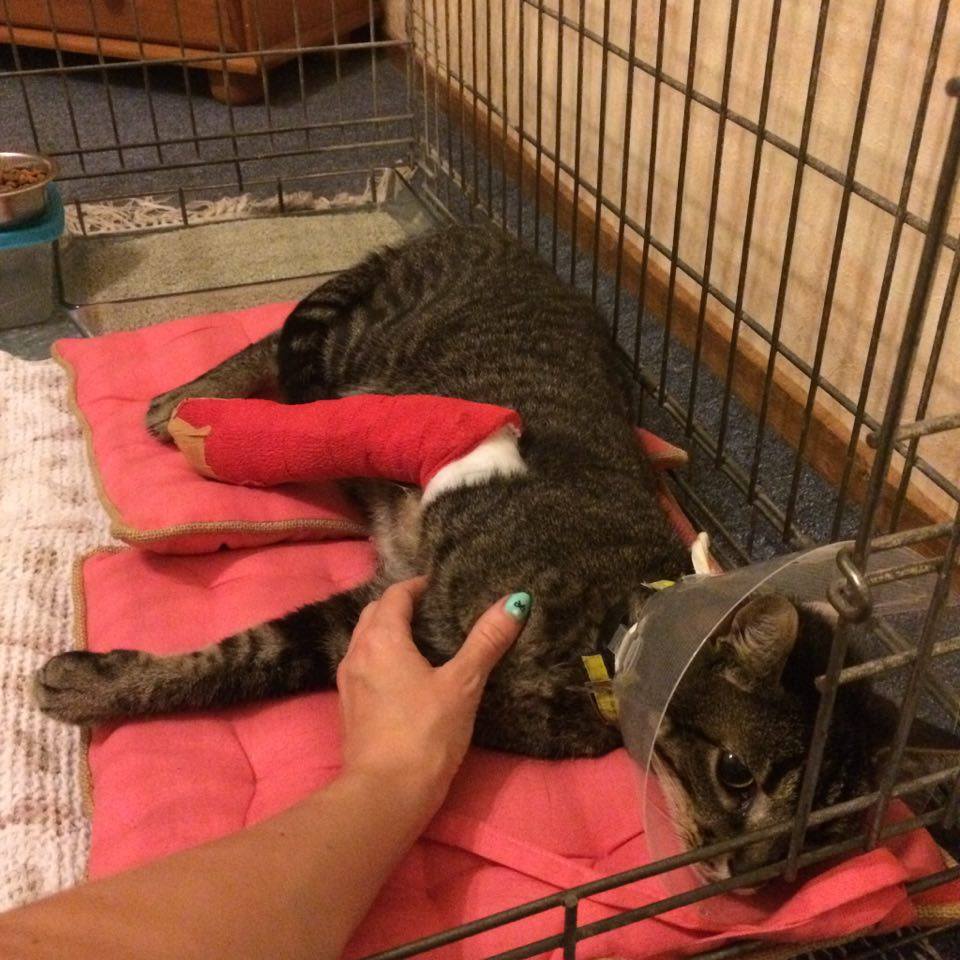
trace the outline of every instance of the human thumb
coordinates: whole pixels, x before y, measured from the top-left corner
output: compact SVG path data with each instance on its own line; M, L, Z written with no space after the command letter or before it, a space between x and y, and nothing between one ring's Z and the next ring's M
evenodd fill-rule
M526 592L518 592L498 601L477 620L457 654L448 663L449 672L457 673L464 679L472 679L484 682L496 664L519 636L530 614L532 607L532 598Z

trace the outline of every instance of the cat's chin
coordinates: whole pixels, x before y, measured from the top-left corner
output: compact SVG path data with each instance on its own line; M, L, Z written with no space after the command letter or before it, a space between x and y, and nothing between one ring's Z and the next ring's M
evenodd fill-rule
M732 876L727 857L720 857L707 861L702 861L693 865L694 871L701 880L706 883L712 883L727 880Z
M710 861L704 861L693 865L693 870L703 883L713 883L730 879L733 875L729 863L729 857L720 857ZM726 895L747 896L752 896L760 890L762 885L754 885L741 887L728 891Z

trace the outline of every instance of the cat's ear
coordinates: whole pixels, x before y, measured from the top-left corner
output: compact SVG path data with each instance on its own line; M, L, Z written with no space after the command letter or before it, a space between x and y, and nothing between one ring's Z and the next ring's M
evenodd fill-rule
M902 782L960 765L960 734L951 733L917 716L913 722L898 771L897 782ZM895 733L900 711L892 702L876 693L872 693L869 711L872 728L880 734L873 750L872 760L877 776L881 775L889 757L890 745Z
M732 655L727 678L744 689L754 689L761 684L775 684L779 682L783 669L796 641L799 627L799 615L794 605L784 597L772 594L759 597L750 601L736 611L727 630L719 639L719 646Z

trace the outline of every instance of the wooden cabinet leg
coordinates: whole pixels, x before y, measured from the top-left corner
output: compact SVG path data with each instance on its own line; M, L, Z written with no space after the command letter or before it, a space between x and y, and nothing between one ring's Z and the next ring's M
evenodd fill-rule
M223 70L208 70L211 95L219 102L236 106L240 106L262 102L264 98L263 84L260 76L236 73L226 73L226 80Z

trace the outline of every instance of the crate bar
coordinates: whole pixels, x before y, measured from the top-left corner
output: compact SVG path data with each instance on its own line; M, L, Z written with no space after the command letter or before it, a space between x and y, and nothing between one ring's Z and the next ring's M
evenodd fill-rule
M700 901L717 894L733 890L745 885L755 886L782 874L786 861L760 869L666 898L649 905L624 911L616 915L579 927L577 932L578 940L590 938ZM525 960L562 945L562 933L512 950L493 955L487 960ZM800 861L805 866L854 850L860 841L859 837L852 841L839 842L803 856ZM918 817L906 828L903 823L894 824L883 830L882 839L900 835L921 825L925 827L942 816L943 810L938 810Z
M486 64L486 92L489 100L493 101L492 80L492 43L491 20L491 0L485 0L485 47L484 51ZM492 216L493 194L493 165L492 123L493 115L489 109L486 113L486 143L487 165L487 210Z
M431 0L431 7L433 26L433 59L435 70L435 75L433 81L433 108L434 136L436 144L437 153L441 155L440 108L440 80L441 66L439 54L439 33L440 29L439 12L437 0ZM424 94L425 128L429 124L427 93L426 89ZM425 37L424 61L426 61L428 54ZM449 178L447 178L447 187L449 191ZM443 28L446 30L446 23Z
M907 210L926 120L946 20L949 0L940 0L917 106L917 111L903 172L899 198L894 213L893 225L875 313L860 384L860 391L841 478L837 493L837 504L831 529L831 540L838 540L844 510L846 506L857 446L862 426L887 309L887 305L900 246L900 240L907 217Z
M576 951L578 924L578 898L572 894L568 894L564 899L564 922L562 940L563 960L576 960Z
M611 0L604 0L603 15L603 35L601 55L601 77L598 130L596 190L596 202L594 211L593 254L591 285L591 299L596 305L599 279L599 251L602 215L602 207L607 103L609 40Z
M926 891L933 888L960 878L960 866L954 866L938 872L910 882L905 885L908 895L912 896Z
M877 935L863 935L854 943L829 941L821 944L811 943L805 956L832 957L838 955L835 951L842 950L843 960L870 960L875 957L889 958L893 949L901 960L908 956L901 951L902 947L914 944L956 927L956 921L935 927L924 927L908 935L901 931ZM696 960L725 960L736 957L743 957L747 960L770 956L771 945L758 940L741 940L730 946L696 954ZM863 941L869 941L861 951L853 953L847 951ZM938 881L943 884L955 878L952 874ZM913 956L922 957L928 955L919 951ZM880 945L874 946L870 941L878 941Z
M77 212L81 227L82 235L102 237L111 236L127 236L129 231L121 234L91 233L85 229L82 205L86 203L131 199L142 197L171 196L178 195L182 199L187 192L204 192L235 187L234 183L226 182L183 187L178 189L145 194L122 194L110 196L97 196L95 201L75 198L72 203ZM297 174L288 178L280 177L282 183L287 181L300 182L355 176L363 172L363 168L349 168L310 174ZM277 181L274 177L248 180L248 186L273 186ZM304 216L323 214L323 210L294 211L291 215ZM144 232L157 232L175 229L169 225L163 225ZM235 219L227 218L209 222L239 222ZM149 298L135 297L128 299L133 302ZM183 226L202 226L206 224L193 224L187 223ZM378 167L377 171L382 172L390 168ZM111 301L111 303L128 302L124 300ZM312 276L315 274L307 274L303 276ZM265 281L253 281L259 283Z
M134 168L137 173L157 172L168 170L233 165L237 163L261 162L266 160L287 157L313 155L319 153L335 153L392 146L408 146L413 140L412 136L402 137L343 144L331 144L304 149L279 150L267 154L213 159L197 161L168 162L161 166L150 166ZM64 175L58 177L59 182L63 182L81 179L94 179L120 175L119 170L104 174L86 174Z
M623 281L623 246L626 239L627 215L627 187L630 181L630 142L633 131L633 86L636 69L633 62L637 47L637 4L633 2L630 6L630 47L627 62L627 89L623 111L623 160L620 166L620 215L617 219L617 251L613 285L613 315L610 320L610 336L615 344L620 339L620 291Z
M629 25L629 44L622 143L623 151L620 175L620 190L618 226L614 280L613 312L611 319L611 338L616 343L619 338L620 299L621 293L628 190L630 163L630 153L633 113L633 99L635 75L635 67L633 60L635 56L637 23L637 3L632 3Z
M235 176L237 189L241 191L245 189L244 184L243 171L239 161L240 155L235 113L230 90L230 76L227 66L227 62L224 58L220 63L220 69L226 103L228 123L233 151ZM218 52L225 57L226 45L221 0L214 0L214 8L216 16Z
M881 536L874 538L871 545L871 553L922 542L940 539L949 535L953 528L953 524L950 520L941 523L924 526Z
M299 6L300 0L291 0L291 9L294 31L295 45L298 49L297 59L298 82L300 97L301 110L305 127L308 127L310 122L307 104L305 70L303 54L301 48L303 44L300 27ZM309 129L305 129L304 145L310 145ZM409 84L408 82L408 110L410 109Z
M565 23L564 10L564 0L558 0L557 23L557 106L555 110L554 167L552 209L552 244L551 263L555 272L557 268L558 252L558 219L556 212L559 207L560 177L561 170L560 161L562 154L561 132L562 124L562 110L558 107L563 94L563 43ZM521 130L520 139L522 152L523 134Z
M83 237L87 236L87 232L84 215L82 209L81 203L78 199L74 199L73 204L77 214L80 230ZM59 247L57 247L58 255L59 253ZM63 301L63 297L61 296L61 302ZM61 273L58 269L58 275Z
M476 0L470 0L471 18L470 40L471 54L471 82L469 88L473 95L471 125L471 146L473 174L473 185L472 196L475 203L480 205L479 177L479 149L477 145L478 138L477 133L478 104L480 96L477 81L477 19Z
M960 248L954 255L927 367L915 416L915 423L910 427L917 427L926 414L947 331L960 273ZM919 435L910 440L905 457L905 464L891 514L890 528L894 531L898 524L901 511L917 456L919 445Z
M149 66L172 66L198 64L210 64L239 59L257 60L286 58L293 59L297 54L367 50L409 47L410 40L385 39L381 40L307 45L300 47L276 47L263 51L255 49L239 51L213 50L201 53L189 54L183 57L162 57L149 59ZM58 76L86 72L136 69L141 64L135 60L125 60L98 64L77 64L61 68L32 68L22 72L27 76L54 75ZM0 71L0 80L15 78L16 71Z
M943 821L943 825L946 830L953 830L956 826L958 814L960 811L960 775L954 781L950 794L946 813Z
M159 140L134 141L121 144L122 148L128 150L197 142L209 142L248 138L267 136L270 128L260 127L252 130L237 131L235 135L222 132L184 137L176 137ZM293 133L306 131L334 129L371 124L385 124L412 120L414 115L410 112L386 116L368 117L342 121L337 120L300 125L274 127L274 133ZM99 145L85 148L81 151L74 149L50 151L47 155L53 157L73 156L80 152L88 154L103 152L112 152L117 148L113 145ZM141 168L130 167L125 170L91 174L91 177L135 172ZM221 158L221 162L229 163L235 159L248 160L256 157L237 156Z
M45 0L45 4L52 35L57 63L57 68L49 68L46 72L59 77L68 114L75 144L79 151L78 160L82 172L86 170L86 160L81 149L81 142L74 107L66 74L67 70L63 60L63 53L59 40L59 33L53 11L52 0ZM0 72L0 80L5 79L10 76L10 72ZM21 76L30 76L32 71L22 71ZM90 69L96 69L96 65L90 65ZM12 37L12 26L10 30Z
M450 7L450 0L443 0L444 8L444 40L445 60L447 79L445 93L447 105L449 104L451 73ZM451 111L449 111L445 121L448 164L448 168L452 172L454 161L452 123ZM447 208L452 207L452 176L448 175L446 179ZM441 155L441 169L443 168Z
M523 222L523 171L525 123L524 118L525 98L525 9L522 0L518 4L518 47L520 52L518 66L518 125L521 135L518 142L517 171L516 181L517 189L516 222L516 235L518 239L522 239Z
M749 553L741 547L736 536L717 515L699 496L694 489L685 479L678 475L674 475L672 479L681 492L685 509L693 504L693 510L688 512L695 513L706 521L710 526L711 534L719 532L733 552L737 565L750 563ZM715 550L716 544L712 541L710 550Z
M811 59L798 156L788 217L777 298L771 332L771 346L765 375L750 474L749 502L753 501L753 493L759 478L771 389L784 312L787 288L789 283L798 214L804 176L807 167L806 160L813 115L818 87L819 73L829 5L829 0L821 0L814 49Z
M863 569L876 521L876 511L894 448L895 432L899 424L934 278L943 233L947 223L960 160L960 103L954 105L954 112L930 219L930 229L926 236L917 270L917 275L907 313L904 332L882 424L878 433L878 448L869 483L868 508L856 540L854 560ZM955 78L946 86L950 95L960 99L960 78Z
M798 354L782 343L772 344L771 332L744 310L741 321L768 344L772 345L778 354L809 378L812 368ZM915 467L955 500L960 500L960 488L928 463L921 458L917 458ZM855 404L826 378L820 377L820 387L828 396L849 413L855 412ZM628 216L627 225L655 250L665 257L672 256L669 247L648 234L644 227ZM735 302L721 290L711 283L709 287L710 295L725 308L732 311ZM682 258L677 257L678 268L700 286L704 279L695 268ZM602 205L616 217L620 217L623 211L611 200L604 196ZM865 415L864 422L871 430L878 427L878 421L869 415ZM570 165L561 160L558 165L560 170L571 176ZM595 191L589 183L585 182L581 185L590 196L596 196ZM544 148L544 155L557 166L557 157ZM640 282L642 286L646 270L641 270ZM493 105L488 106L500 115L500 111ZM715 452L715 443L711 448ZM898 451L904 453L898 445Z
M956 413L905 424L897 428L894 436L896 441L913 440L926 436L954 429L960 428L960 413ZM865 438L869 447L876 448L877 444L877 433L871 433ZM932 366L928 368L928 372L936 368Z
M834 242L815 349L812 375L805 404L800 437L794 456L794 464L786 508L786 520L792 520L795 512L802 470L812 422L817 393L831 317L845 235L853 184L860 152L863 129L871 91L878 44L884 14L885 0L876 0L862 76L860 91L847 163L845 180L836 225Z
M154 104L148 69L144 54L144 44L139 12L138 0L131 0L131 10L133 15L135 36L142 63L142 76L150 119L155 139L159 142L160 134ZM158 142L156 149L158 162L163 162L162 148Z
M738 940L727 946L695 954L696 960L732 960L743 957L750 960L756 950L757 954L768 953L770 948L761 941L754 939Z
M121 168L126 166L123 152L119 147L120 136L109 78L107 71L101 71L101 77L115 142L118 146L117 155ZM98 20L93 0L87 0L87 6L91 21L96 51L96 58L101 66L105 64Z
M500 29L501 51L501 98L504 119L508 114L508 104L509 100L507 58L508 54L507 39L507 11L506 0L500 0ZM505 230L507 229L508 203L507 180L507 165L508 149L507 125L505 121L501 140L501 222Z
M661 79L664 50L667 0L660 0L658 13L657 39L655 56L656 66L651 97L651 115L649 158L643 229L638 231L642 239L641 263L638 281L637 310L634 324L633 372L639 371L643 324L646 306L646 284L649 262L650 247L653 241L651 225L654 199L660 111ZM638 414L642 413L642 390L638 400ZM626 219L626 207L619 212Z
M92 301L76 304L65 304L69 309L94 308L105 305L115 306L126 304L134 304L149 300L165 299L188 295L206 294L226 290L241 290L258 287L280 281L284 282L335 276L337 271L318 271L280 277L275 280L258 280L229 283L213 286L193 288L188 291L145 296L126 297L107 301ZM192 228L208 224L186 223L182 226L167 227L178 230ZM95 234L93 236L126 236L129 234ZM212 221L218 223L236 221ZM186 210L181 214L186 217Z
M875 586L910 578L917 577L940 571L942 565L940 560L924 560L871 572L865 575L865 582L870 586Z
M379 101L377 55L377 47L380 45L376 38L376 24L377 18L373 0L368 0L369 43L364 44L370 51L370 69L373 91L373 104L374 114L379 114ZM407 44L412 43L412 34Z
M910 650L881 657L866 663L842 669L838 679L840 685L855 682L893 671L907 665L916 659L916 650ZM934 644L929 657L934 658L960 652L960 636ZM822 692L825 687L825 676L816 678L815 685Z
M536 45L537 55L536 90L535 141L536 139L534 189L534 248L539 254L540 244L541 189L540 191L543 152L542 143L542 98L544 25L543 16L543 0L538 0ZM561 91L557 91L558 103Z
M571 286L575 286L578 243L579 194L581 183L580 171L582 138L583 79L584 44L586 33L586 0L580 0L577 28L577 43L578 47L577 60L576 95L573 178L572 215L570 253L570 267L569 278Z
M468 199L468 211L471 221L473 217L473 205L475 201L471 197L466 185L466 165L465 144L467 121L465 89L465 74L463 56L463 0L457 0L457 70L459 85L460 121L459 140L460 182L464 193Z
M884 942L877 946L873 946L860 952L845 954L845 960L870 960L877 957L889 958L891 949L895 949L901 958L907 956L902 951L903 947L925 940L941 932L955 927L956 923L952 923L937 927L924 927L908 935L901 933L896 934L896 943L891 943L888 936L881 937ZM923 951L916 951L914 957L930 956ZM946 883L955 877L951 876L942 878L938 883ZM909 893L915 892L909 883L907 889ZM702 956L697 960L705 960Z
M952 583L952 568L960 541L960 505L958 505L954 530L931 599L917 646L916 656L902 701L898 725L879 787L880 797L872 813L867 846L871 850L878 841L893 789L896 782L907 741L917 710L925 676L929 665L942 611Z
M754 506L775 531L782 523L783 515L772 499L763 490L759 486ZM743 469L725 454L717 469L726 475L742 494L748 489L749 478ZM710 457L715 456L716 441L706 429L697 423L692 433L690 439ZM652 395L656 392L657 383L638 368L631 368L629 357L621 347L617 355L641 386ZM682 429L685 422L685 412L679 400L668 394L662 407ZM814 541L799 530L794 530L796 548L815 546ZM676 484L685 490L682 479L678 474L674 479Z
M414 166L418 161L426 168L426 160L431 155L430 138L428 55L428 26L426 0L420 0L420 18L422 42L421 63L421 79L423 119L422 132L413 103L413 84L412 69L415 58L412 53L416 48L413 0L410 0L406 7L405 31L413 39L405 59L406 77L406 96L407 110L411 113L413 135L416 146L416 155L411 150L410 165ZM438 28L434 18L434 32ZM430 171L430 175L435 175L435 171Z
M664 318L664 329L658 397L658 402L662 405L666 394L674 296L677 272L677 259L679 255L685 184L687 149L689 142L689 124L692 100L690 94L693 89L695 75L700 8L700 0L694 0L692 7L687 73L687 79L682 118L680 148L672 240L669 257L670 263Z
M20 57L19 47L13 36L11 16L9 10L8 0L0 0L3 5L3 12L14 64L14 72L18 77L26 116L29 124L34 150L38 153L42 152L32 107L26 83L22 71L22 63Z
M953 688L950 683L934 673L930 673L925 679L926 684L931 694L950 716L960 716L960 696ZM893 627L887 620L877 620L874 624L874 630L876 635L887 647L892 652L914 652L916 648L914 643Z
M568 896L573 896L581 900L602 892L646 879L760 842L776 838L789 831L790 823L784 822L739 837L665 858L661 860L579 885L490 915L370 956L364 960L401 960L552 909L566 906ZM856 849L863 843L861 835L804 854L804 865L821 861ZM884 836L895 836L936 822L945 812L943 808L893 824L884 830ZM694 899L684 902L694 902L720 891L754 883L756 871L693 890ZM811 822L819 824L850 813L850 803L817 811ZM681 905L668 898L639 908L652 917ZM912 784L897 785L895 796L901 796L937 777L939 782L959 768L941 774L918 778L916 787ZM785 861L763 869L766 879L782 873ZM544 940L535 945L543 950L562 945L562 934L551 946L543 947ZM580 927L581 934L589 927Z
M880 432L878 450L871 472L863 517L854 546L852 559L857 568L864 571L876 522L876 514L893 451L894 434L902 413L940 248L940 239L945 225L960 158L960 109L955 108L931 215L931 229L925 239L905 323L904 331ZM843 667L849 641L850 628L842 619L832 645L826 676L826 686L821 697L801 787L794 830L790 840L788 881L795 878L799 855L806 832L838 687L839 675ZM947 89L954 96L960 93L960 82L952 80ZM945 573L951 564L946 563L938 581L949 580ZM925 638L928 650L933 641L932 634ZM954 529L951 544L954 551L957 534ZM881 804L886 810L886 800L881 799ZM877 837L871 829L870 840Z
M760 130L757 123L733 110L728 110L728 119L754 135L761 135L764 140L795 159L800 159L799 147L770 130ZM897 209L895 203L871 188L859 182L854 182L853 191L857 196L887 213L895 216ZM685 96L688 92L686 84L638 58L636 66L654 78L659 74L663 83ZM803 157L803 162L812 169L841 186L845 180L841 171L811 155ZM694 101L716 113L719 109L719 103L712 98L695 90L690 90L689 94ZM917 214L907 213L905 223L923 233L928 232L929 224ZM960 243L960 237L946 233L942 244L955 251ZM627 55L624 49L611 42L609 51L619 58L626 60ZM598 42L600 37L594 32L588 30L584 33L588 39ZM546 8L547 15L556 18L558 14ZM576 26L572 20L567 19L567 25ZM536 0L520 0L529 4Z
M280 177L283 182L298 182L359 175L366 169L362 166L312 173L298 173ZM85 199L75 198L71 201L73 204L111 201L127 199L172 196L176 191L171 188L166 190L152 191L148 193L124 193ZM209 184L205 183L180 187L179 189L187 193L191 192L198 193L229 188L235 185L230 182L220 182ZM274 185L277 179L272 177L253 179L248 182L250 186ZM377 172L383 173L390 168L382 166L375 168ZM325 211L308 211L303 213L322 213ZM224 164L232 162L225 159Z
M697 328L688 397L686 436L692 431L701 358L703 336L712 265L713 250L723 156L729 93L737 28L739 0L731 0L721 94L721 106L718 121L714 157L713 174L707 232L705 241L703 275L698 309Z
M332 29L335 81L334 85L337 96L337 105L338 117L342 122L344 115L342 93L342 67L340 57L341 46L339 36L337 0L330 0L331 25Z
M773 0L759 110L747 206L745 215L738 274L737 290L733 310L730 343L718 431L717 456L722 456L726 443L732 387L741 324L743 317L743 307L750 256L763 149L775 54L778 37L781 0ZM709 290L709 280L705 285Z
M187 107L191 130L193 135L192 139L196 156L200 157L200 153L197 124L190 78L190 73L185 64L181 64L181 69L187 100ZM177 42L181 57L186 57L186 51L180 6L180 0L171 0L171 4L177 36Z
M186 206L184 191L182 186L177 188L177 195L183 226L189 226L189 215Z

